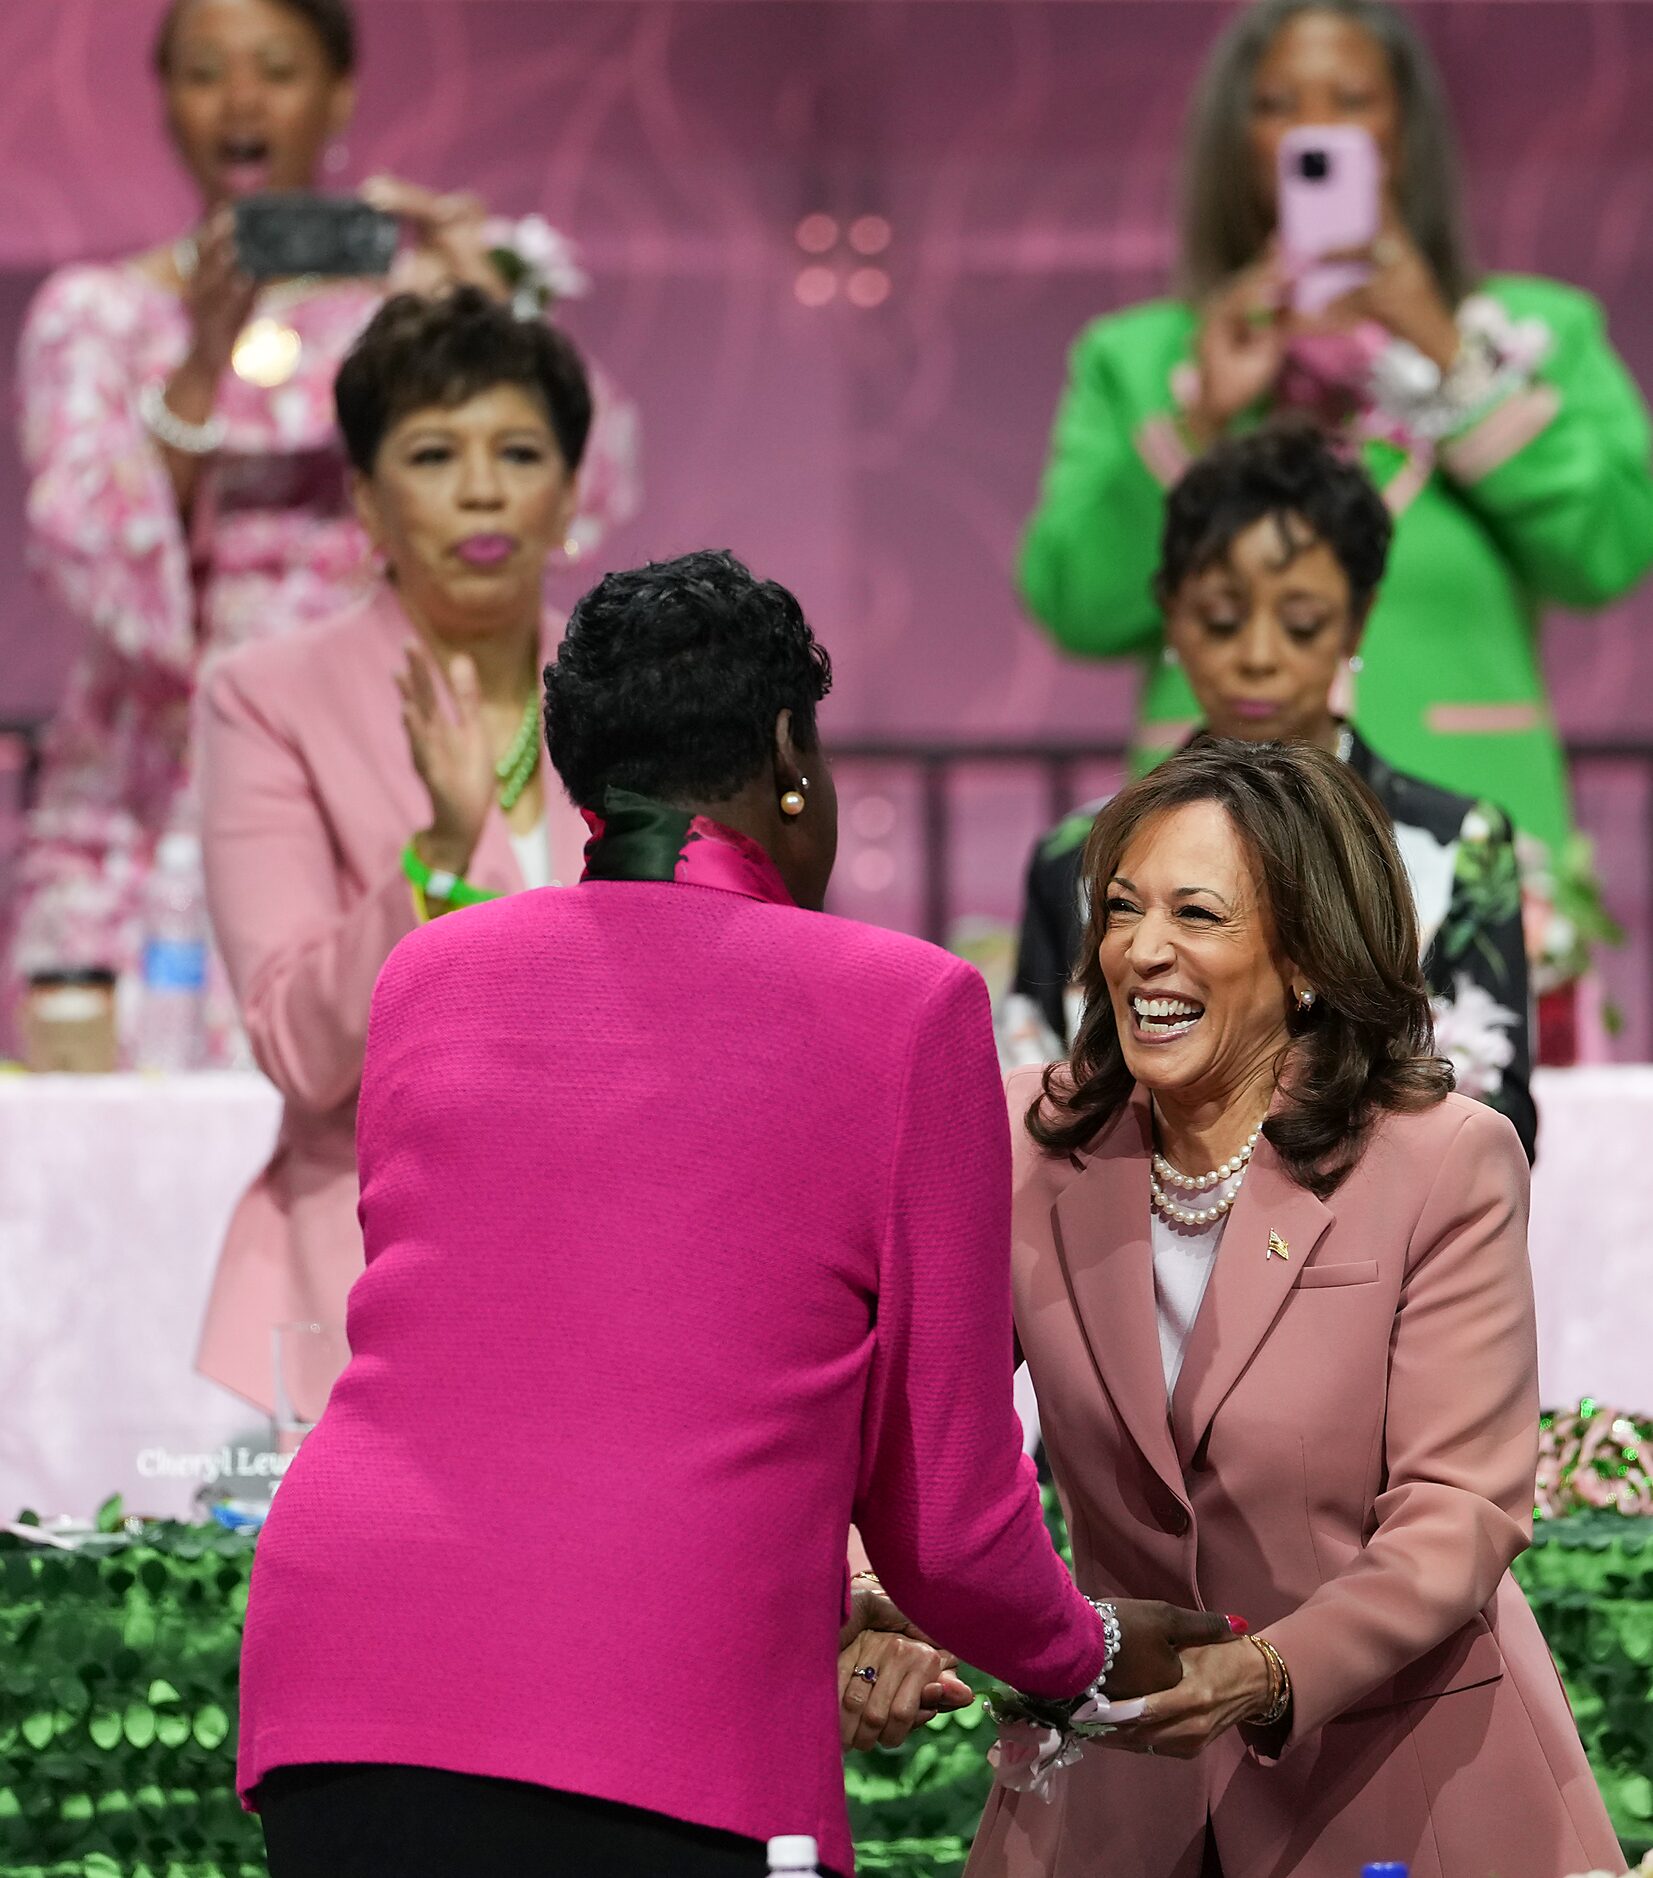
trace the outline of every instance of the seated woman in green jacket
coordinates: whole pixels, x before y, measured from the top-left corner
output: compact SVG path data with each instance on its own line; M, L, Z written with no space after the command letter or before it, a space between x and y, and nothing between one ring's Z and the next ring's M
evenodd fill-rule
M1098 319L1077 340L1038 507L1025 534L1018 574L1025 603L1067 650L1095 657L1137 656L1147 671L1139 768L1184 741L1197 716L1183 673L1162 661L1162 615L1150 588L1166 489L1207 443L1305 400L1359 452L1398 522L1389 572L1366 634L1352 720L1392 762L1436 784L1498 801L1560 868L1570 824L1565 764L1546 701L1536 627L1545 603L1590 608L1622 596L1653 562L1653 498L1647 409L1607 339L1599 306L1582 292L1548 280L1477 273L1461 231L1449 122L1429 56L1402 14L1376 0L1265 0L1242 13L1216 47L1192 111L1186 155L1179 295ZM1275 149L1291 127L1357 123L1374 137L1385 166L1390 222L1370 253L1370 281L1333 311L1371 350L1370 376L1339 403L1309 380L1273 246Z
M1167 648L1190 687L1204 732L1244 742L1310 742L1337 755L1369 786L1390 820L1412 887L1439 1053L1452 1059L1461 1090L1508 1115L1532 1159L1538 1124L1531 1088L1531 1022L1519 883L1509 821L1495 804L1441 788L1397 769L1338 716L1333 694L1341 670L1361 649L1363 627L1382 591L1393 529L1388 511L1366 475L1309 426L1271 426L1216 445L1187 472L1169 496L1154 589L1167 617ZM1076 976L1085 928L1081 860L1099 801L1066 818L1037 845L1030 862L1014 984L998 1015L1001 1056L1007 1067L1064 1056L1079 1017Z

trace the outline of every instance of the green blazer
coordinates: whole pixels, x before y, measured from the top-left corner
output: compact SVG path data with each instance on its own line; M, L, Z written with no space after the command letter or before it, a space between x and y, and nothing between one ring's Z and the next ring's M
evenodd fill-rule
M1363 459L1398 519L1389 569L1367 631L1353 714L1356 725L1401 768L1443 787L1493 801L1555 853L1570 826L1566 770L1543 684L1537 637L1543 604L1596 607L1622 596L1653 563L1653 480L1647 407L1608 340L1599 305L1585 294L1551 281L1499 275L1480 289L1516 320L1542 320L1552 344L1533 381L1430 455L1375 441L1363 444ZM1022 544L1018 575L1025 604L1065 649L1092 657L1136 656L1146 676L1137 762L1144 769L1185 741L1199 714L1182 674L1161 660L1161 620L1149 589L1162 529L1164 491L1190 459L1176 416L1172 376L1191 361L1197 317L1185 304L1160 300L1096 320L1076 341L1040 497Z

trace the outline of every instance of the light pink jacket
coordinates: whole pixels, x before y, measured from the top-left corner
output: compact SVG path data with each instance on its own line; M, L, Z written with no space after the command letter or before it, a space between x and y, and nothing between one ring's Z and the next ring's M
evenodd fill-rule
M355 1148L355 1112L372 988L390 951L418 922L400 858L409 837L430 819L429 799L408 753L395 680L413 631L389 588L379 588L366 602L316 628L239 650L216 663L202 689L200 733L205 867L212 921L257 1062L286 1098L275 1154L232 1216L197 1355L200 1370L262 1408L273 1404L271 1327L285 1321L343 1322L348 1288L363 1268ZM554 877L578 880L586 829L542 755ZM524 886L504 818L491 813L469 875L475 884L508 893ZM559 623L547 626L547 651L561 634Z
M1528 1167L1506 1119L1464 1097L1380 1122L1354 1172L1325 1203L1294 1183L1267 1142L1258 1144L1168 1404L1157 1337L1150 1229L1148 1109L1140 1096L1076 1159L1042 1154L1021 1124L1039 1075L1019 1071L1008 1084L1015 1142L1015 1307L1083 1589L1241 1613L1276 1643L1294 1679L1293 1725L1277 1760L1232 1730L1192 1763L1092 1747L1049 1806L995 1788L971 1859L970 1878L1198 1877L1209 1816L1225 1878L1351 1878L1366 1860L1407 1860L1415 1878L1544 1878L1622 1863L1545 1644L1507 1566L1530 1540L1538 1421L1533 1305L1526 1242ZM1269 1256L1271 1231L1289 1256Z

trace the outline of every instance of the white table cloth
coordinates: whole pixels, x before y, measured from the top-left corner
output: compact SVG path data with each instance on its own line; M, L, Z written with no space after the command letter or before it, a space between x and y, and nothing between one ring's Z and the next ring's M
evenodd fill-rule
M86 1513L117 1490L133 1511L185 1516L209 1465L268 1435L254 1411L192 1372L193 1351L219 1244L234 1202L271 1152L280 1104L269 1084L250 1074L176 1078L0 1078L0 1522L27 1505L44 1514ZM1643 1413L1653 1409L1653 1065L1540 1072L1541 1152L1533 1193L1532 1248L1539 1318L1541 1390L1547 1404L1573 1403L1584 1392Z

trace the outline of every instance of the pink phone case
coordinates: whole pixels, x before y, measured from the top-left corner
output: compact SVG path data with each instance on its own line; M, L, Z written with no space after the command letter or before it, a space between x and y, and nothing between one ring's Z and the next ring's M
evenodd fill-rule
M1353 125L1302 126L1285 134L1278 149L1278 224L1282 253L1293 278L1292 302L1297 311L1314 314L1362 283L1371 270L1359 262L1322 263L1319 256L1372 244L1380 228L1381 162L1371 134Z

